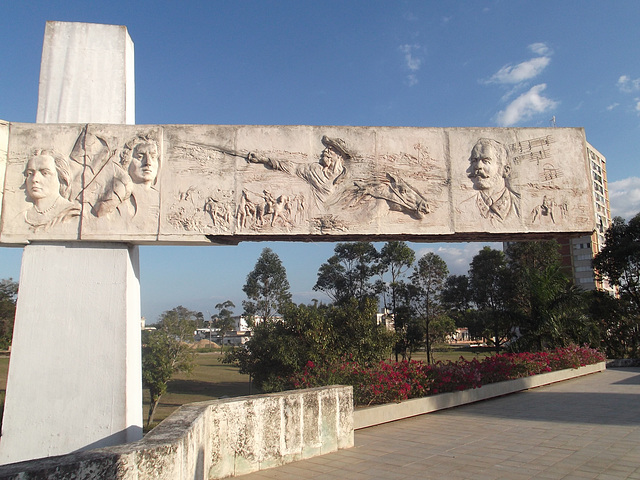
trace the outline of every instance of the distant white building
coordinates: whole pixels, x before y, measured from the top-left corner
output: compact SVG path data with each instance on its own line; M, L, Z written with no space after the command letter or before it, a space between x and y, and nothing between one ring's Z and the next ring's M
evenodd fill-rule
M385 308L384 312L380 312L376 314L376 325L382 325L389 331L394 331L395 329L394 314L389 313L388 309Z

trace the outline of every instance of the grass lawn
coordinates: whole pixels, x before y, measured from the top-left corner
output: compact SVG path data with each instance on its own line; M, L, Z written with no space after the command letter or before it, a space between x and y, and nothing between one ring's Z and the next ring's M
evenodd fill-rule
M433 348L432 355L435 362L440 361L457 361L461 356L467 360L472 360L474 357L480 360L495 353L492 349L484 348L476 348L472 349L465 345L440 345ZM426 351L420 351L413 354L412 360L417 360L426 361Z
M154 417L153 426L163 420L181 405L189 403L212 400L227 397L234 397L248 395L256 392L250 392L249 376L239 374L237 367L220 363L221 354L217 352L209 352L207 353L197 353L196 358L196 366L191 375L182 373L174 375L168 385L167 392L161 398ZM149 404L149 393L147 388L143 390L143 418L145 425L148 414Z

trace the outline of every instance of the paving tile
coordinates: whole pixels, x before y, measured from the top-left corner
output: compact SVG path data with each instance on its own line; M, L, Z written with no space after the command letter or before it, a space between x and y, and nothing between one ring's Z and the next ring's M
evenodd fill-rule
M640 480L640 411L637 407L640 395L635 384L624 381L640 375L640 368L614 370L491 400L356 431L354 448L239 477L248 480L280 480L335 479L357 480L432 479L515 480L532 478L544 480L599 479L605 480L627 478Z

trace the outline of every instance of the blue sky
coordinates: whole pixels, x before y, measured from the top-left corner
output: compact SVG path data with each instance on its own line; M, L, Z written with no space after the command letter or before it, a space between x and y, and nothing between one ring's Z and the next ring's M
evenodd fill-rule
M0 8L0 64L0 119L16 122L35 122L42 43L46 20L87 22L126 25L135 45L136 81L136 124L285 124L440 127L549 126L553 116L558 127L585 127L587 138L608 160L608 175L613 214L629 218L640 210L640 2L634 1L375 1L115 1L41 1L3 2ZM295 301L302 302L325 298L312 290L320 264L332 255L334 243L249 243L234 247L141 247L142 314L152 323L162 311L181 305L212 314L217 303L231 298L241 312L242 285L264 246L272 248L280 257L287 270ZM452 273L466 273L469 261L482 245L472 244L411 244L419 254L434 250L446 260ZM0 278L19 277L21 249L0 248Z

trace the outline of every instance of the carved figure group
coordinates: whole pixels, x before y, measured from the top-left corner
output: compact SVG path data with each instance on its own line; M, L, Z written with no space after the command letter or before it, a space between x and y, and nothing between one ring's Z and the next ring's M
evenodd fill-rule
M348 171L348 162L354 159L355 155L343 139L325 136L320 140L324 146L318 163L304 164L281 160L251 152L246 159L252 163L260 163L270 168L302 178L311 186L316 207L322 212L331 207L344 208L358 208L371 220L379 214L380 204L385 205L388 211L399 211L420 220L431 211L428 201L421 193L397 174L389 173L377 176L356 177ZM261 217L259 211L255 215Z
M304 218L305 212L305 202L303 194L289 195L280 195L276 197L268 190L264 190L261 199L257 199L251 200L247 191L243 189L238 205L236 218L238 228L246 229L247 228L260 229L265 226L273 227L279 225L286 227L290 227L301 222Z

